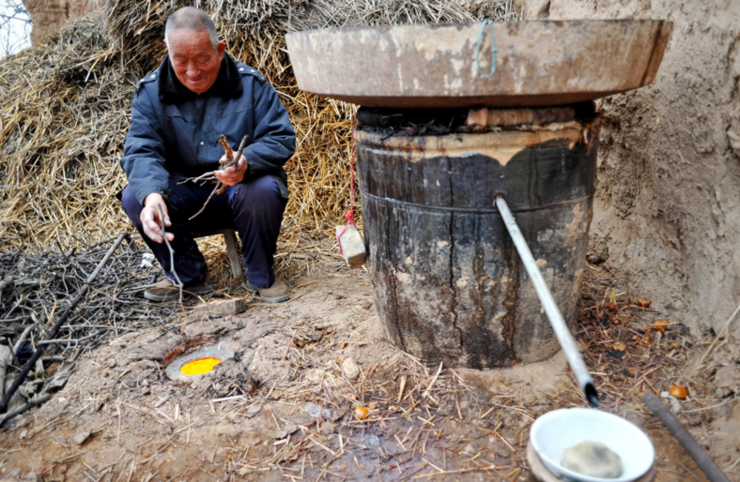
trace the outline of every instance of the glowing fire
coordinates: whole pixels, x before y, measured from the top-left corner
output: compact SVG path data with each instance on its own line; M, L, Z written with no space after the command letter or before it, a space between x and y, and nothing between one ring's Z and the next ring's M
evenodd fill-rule
M181 368L181 373L185 375L191 376L204 374L212 371L216 365L220 364L223 361L214 357L205 357L192 360L184 364Z

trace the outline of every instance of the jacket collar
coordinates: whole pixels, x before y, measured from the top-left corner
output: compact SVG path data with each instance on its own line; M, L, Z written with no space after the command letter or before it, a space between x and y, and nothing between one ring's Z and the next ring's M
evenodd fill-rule
M158 88L160 101L164 104L177 104L191 100L199 96L185 87L177 78L171 64L169 56L165 56L158 70ZM221 64L219 74L216 80L209 90L199 95L204 96L214 95L227 99L235 99L241 97L243 90L241 79L236 62L229 54L225 54Z

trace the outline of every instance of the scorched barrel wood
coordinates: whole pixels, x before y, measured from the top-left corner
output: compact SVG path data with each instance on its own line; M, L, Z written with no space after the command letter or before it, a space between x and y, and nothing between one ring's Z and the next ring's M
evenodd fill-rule
M427 362L475 368L505 367L547 359L559 350L559 345L494 203L496 194L504 194L567 323L575 322L580 277L584 266L592 209L598 142L598 118L589 117L541 125L537 124L489 128L487 132L453 132L443 135L409 135L407 130L357 123L355 137L369 267L376 304L385 337L397 347Z

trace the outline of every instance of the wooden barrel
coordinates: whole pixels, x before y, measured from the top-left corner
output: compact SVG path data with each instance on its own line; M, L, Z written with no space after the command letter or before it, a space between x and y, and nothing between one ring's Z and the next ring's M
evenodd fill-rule
M560 348L532 285L493 201L497 194L504 194L567 323L575 322L580 276L584 267L592 208L598 141L598 120L575 119L541 126L526 125L475 133L456 132L445 135L399 135L400 130L357 124L355 135L369 269L377 308L385 337L394 345L427 362L476 368L503 367L542 360L556 353Z

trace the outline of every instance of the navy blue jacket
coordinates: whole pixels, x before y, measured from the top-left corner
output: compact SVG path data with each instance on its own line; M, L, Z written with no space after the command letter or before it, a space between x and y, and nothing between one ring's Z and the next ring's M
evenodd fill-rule
M248 135L248 144L243 153L249 163L244 182L265 175L276 177L282 193L287 199L286 175L282 167L295 151L295 135L286 110L280 101L277 93L261 74L254 69L234 60L226 53L214 85L206 92L199 95L190 91L178 81L167 56L156 71L138 82L132 107L131 124L126 139L121 164L136 197L142 204L147 195L157 192L168 198L170 179L179 180L219 169L218 160L225 154L218 140L221 133L226 136L231 146L235 149L244 135Z

